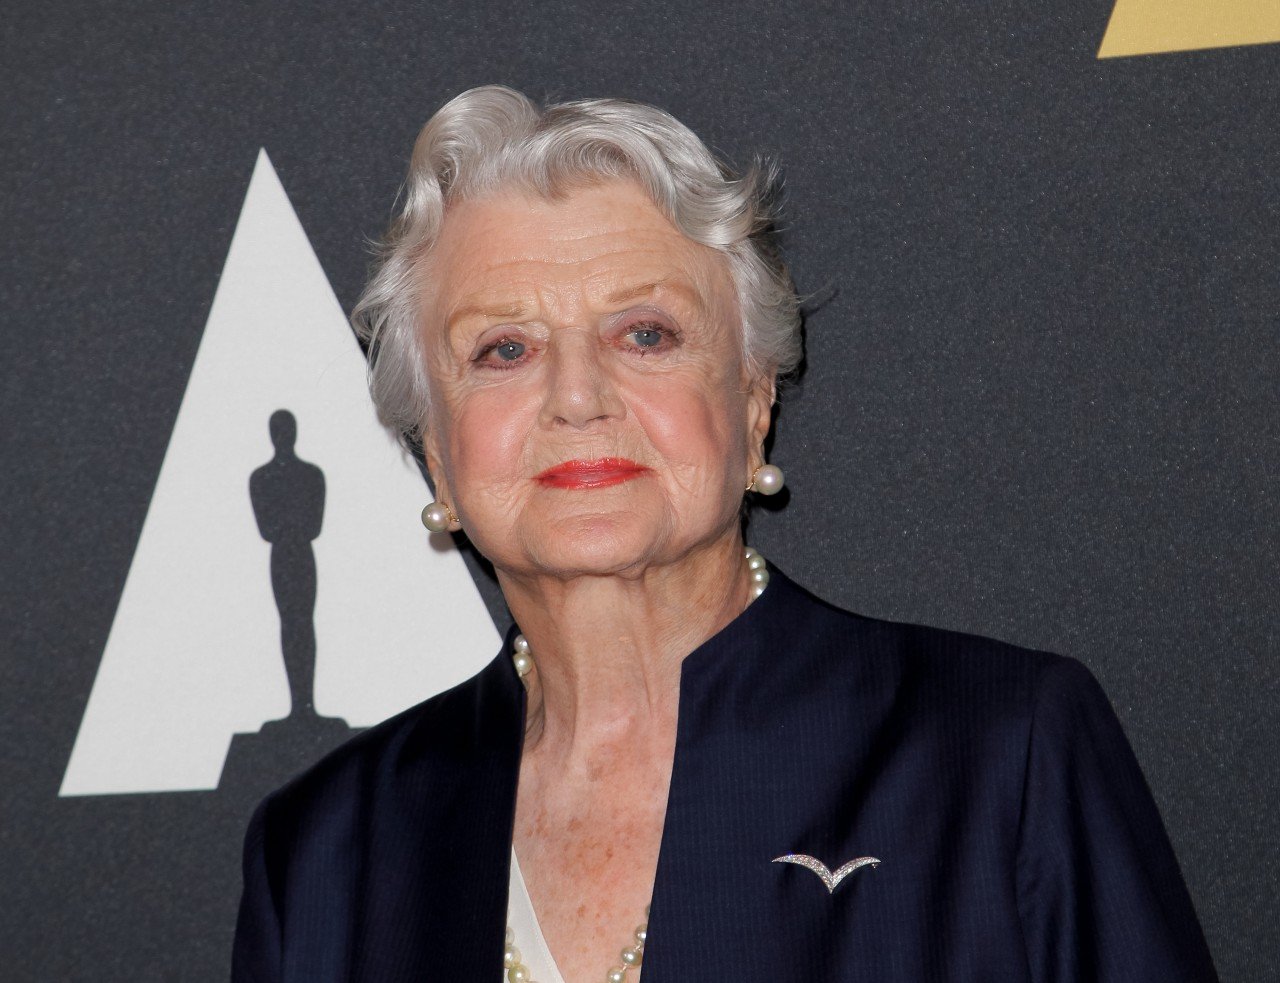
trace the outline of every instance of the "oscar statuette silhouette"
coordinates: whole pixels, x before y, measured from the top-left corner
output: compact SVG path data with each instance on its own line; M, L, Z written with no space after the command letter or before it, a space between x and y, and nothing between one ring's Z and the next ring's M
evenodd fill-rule
M279 613L281 649L291 697L289 716L264 723L257 734L235 734L219 785L244 781L266 788L276 786L355 733L342 718L322 716L315 710L314 693L317 646L314 618L317 584L317 567L312 544L322 533L325 501L325 477L320 467L299 458L295 451L298 425L293 413L281 408L271 415L268 428L275 453L271 460L254 470L249 480L250 499L261 537L270 544L270 577L275 604Z

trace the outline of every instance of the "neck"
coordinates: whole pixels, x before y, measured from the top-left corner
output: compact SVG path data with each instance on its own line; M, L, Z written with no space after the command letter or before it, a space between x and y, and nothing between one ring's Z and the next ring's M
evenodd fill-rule
M733 535L689 554L674 564L650 567L628 576L524 577L498 576L506 598L532 653L535 667L524 679L529 691L525 751L586 765L601 751L624 748L673 746L679 694L680 671L683 658L740 614L752 598L750 575L743 557L743 544L735 528Z

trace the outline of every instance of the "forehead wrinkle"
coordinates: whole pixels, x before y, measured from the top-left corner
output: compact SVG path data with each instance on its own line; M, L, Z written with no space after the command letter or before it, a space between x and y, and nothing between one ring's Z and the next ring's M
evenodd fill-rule
M511 201L476 202L460 228L454 215L452 242L428 265L438 285L441 277L470 287L437 323L445 327L443 340L453 335L459 323L470 318L526 319L544 314L573 315L585 307L615 306L643 296L673 294L692 304L699 314L709 314L722 308L715 258L705 255L706 247L687 239L650 207L635 225L623 219L558 227L553 221L542 226L538 212L549 202L520 202L532 206L516 217L489 212L485 204L508 205ZM468 270L456 268L459 261L477 251L490 260Z

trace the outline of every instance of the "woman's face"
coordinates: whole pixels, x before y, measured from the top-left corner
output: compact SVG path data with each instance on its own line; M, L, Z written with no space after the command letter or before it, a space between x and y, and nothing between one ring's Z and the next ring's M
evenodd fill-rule
M769 425L772 382L752 384L744 365L734 290L721 255L684 237L631 181L615 180L581 186L555 202L514 192L452 206L426 265L423 326L432 397L425 447L439 497L451 505L476 547L500 570L511 574L613 574L675 561L701 546L735 535L739 504Z

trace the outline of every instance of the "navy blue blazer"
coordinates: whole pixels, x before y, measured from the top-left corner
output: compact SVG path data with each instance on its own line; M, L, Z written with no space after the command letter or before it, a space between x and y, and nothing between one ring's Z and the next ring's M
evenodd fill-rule
M943 981L1197 983L1217 978L1153 798L1107 698L1089 671L1075 660L970 635L853 615L814 598L775 569L764 595L683 662L675 755L651 912L642 983L732 980L748 983L939 983ZM524 725L524 690L511 665L509 641L503 652L473 678L366 731L266 798L254 812L244 843L244 886L233 952L234 983L495 983L500 978L517 777ZM772 860L787 853L808 854L834 870L854 857L873 856L882 862L850 873L831 893L811 869Z

